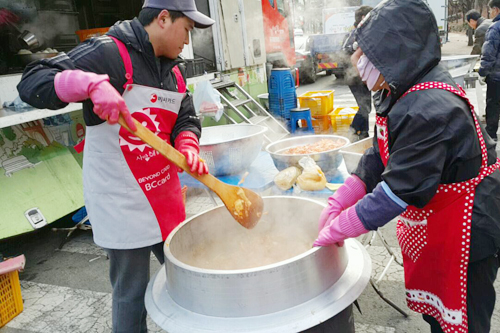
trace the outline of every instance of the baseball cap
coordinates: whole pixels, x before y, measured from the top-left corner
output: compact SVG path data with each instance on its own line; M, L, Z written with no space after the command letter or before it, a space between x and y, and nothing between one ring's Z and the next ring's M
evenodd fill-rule
M198 11L196 7L195 0L145 0L142 8L148 8L163 9L182 12L185 16L191 19L195 22L195 27L204 29L209 27L215 23L214 20Z

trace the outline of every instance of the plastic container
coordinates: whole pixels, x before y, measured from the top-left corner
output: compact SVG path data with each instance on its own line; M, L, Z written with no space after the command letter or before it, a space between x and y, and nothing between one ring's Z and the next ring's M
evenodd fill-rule
M342 133L347 133L352 122L359 108L360 107L339 107L329 114L331 121L333 132L337 134Z
M23 311L23 303L21 293L18 270L13 271L0 275L0 328L4 326L15 317Z
M312 123L314 130L315 134L331 134L331 122L330 117L329 115L326 115L322 116L318 116L312 117Z
M81 42L93 37L98 37L103 35L108 32L110 28L106 27L107 28L97 28L93 29L79 30L75 32L78 36Z
M321 91L309 91L303 94L298 97L299 101L300 107L305 108L311 108L311 114L313 117L327 115L333 111L334 90L323 90Z
M205 68L204 59L202 58L199 58L195 59L185 59L186 67L186 77L189 78L202 75L205 73Z
M272 69L269 81L269 110L273 115L286 120L290 120L290 110L297 107L297 97L295 83L291 70L288 68L278 68L276 69Z

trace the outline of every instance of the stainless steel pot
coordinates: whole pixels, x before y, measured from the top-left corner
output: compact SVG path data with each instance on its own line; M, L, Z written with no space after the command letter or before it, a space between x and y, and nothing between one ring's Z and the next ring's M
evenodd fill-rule
M211 173L215 176L237 174L245 171L256 158L261 150L267 128L263 126L248 124L233 124L227 125L207 127L203 128L202 135L200 141L200 155L206 162Z
M235 222L224 207L218 207L193 217L180 225L171 233L165 244L165 265L150 282L146 296L146 307L153 320L170 333L181 332L298 332L317 325L334 316L348 306L361 294L369 279L371 268L371 262L363 246L354 240L347 240L343 248L338 246L310 248L317 235L317 222L324 205L308 198L288 197L264 197L266 215L256 228L248 231ZM198 256L214 252L204 250L199 244L235 250L231 246L241 233L248 232L266 234L280 232L297 235L309 241L308 250L285 260L258 267L230 270L219 270L195 267L186 263ZM258 253L258 247L263 245L256 244L254 252ZM289 242L296 243L296 238L289 238ZM235 263L240 266L245 263Z
M277 141L270 144L266 147L266 151L270 154L277 169L282 170L292 166L299 166L299 160L304 157L307 156L311 157L322 170L324 173L337 169L342 162L342 156L338 151L351 142L346 137L334 135L308 135L306 136L300 136ZM344 142L343 146L336 149L317 153L303 154L283 154L282 152L290 148L301 146L318 142L323 139L340 140Z

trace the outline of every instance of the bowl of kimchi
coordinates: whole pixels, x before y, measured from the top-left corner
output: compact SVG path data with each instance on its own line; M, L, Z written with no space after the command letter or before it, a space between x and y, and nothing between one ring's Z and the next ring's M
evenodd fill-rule
M270 154L276 167L280 171L291 166L300 166L298 162L302 158L306 156L311 157L324 172L330 171L339 167L342 161L342 156L339 151L343 147L347 146L350 142L346 137L334 135L310 135L306 136L300 136L276 141L270 144L266 147L266 151Z

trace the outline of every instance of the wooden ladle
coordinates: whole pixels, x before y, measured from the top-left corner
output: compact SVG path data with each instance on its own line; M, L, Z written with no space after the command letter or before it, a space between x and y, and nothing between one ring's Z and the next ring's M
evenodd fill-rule
M256 225L262 216L263 210L263 199L255 192L245 188L230 185L222 182L210 174L199 175L191 172L184 155L160 138L147 128L137 121L133 119L138 131L134 132L128 127L121 115L119 119L119 124L171 161L177 166L202 183L218 195L234 219L244 227L250 229Z

